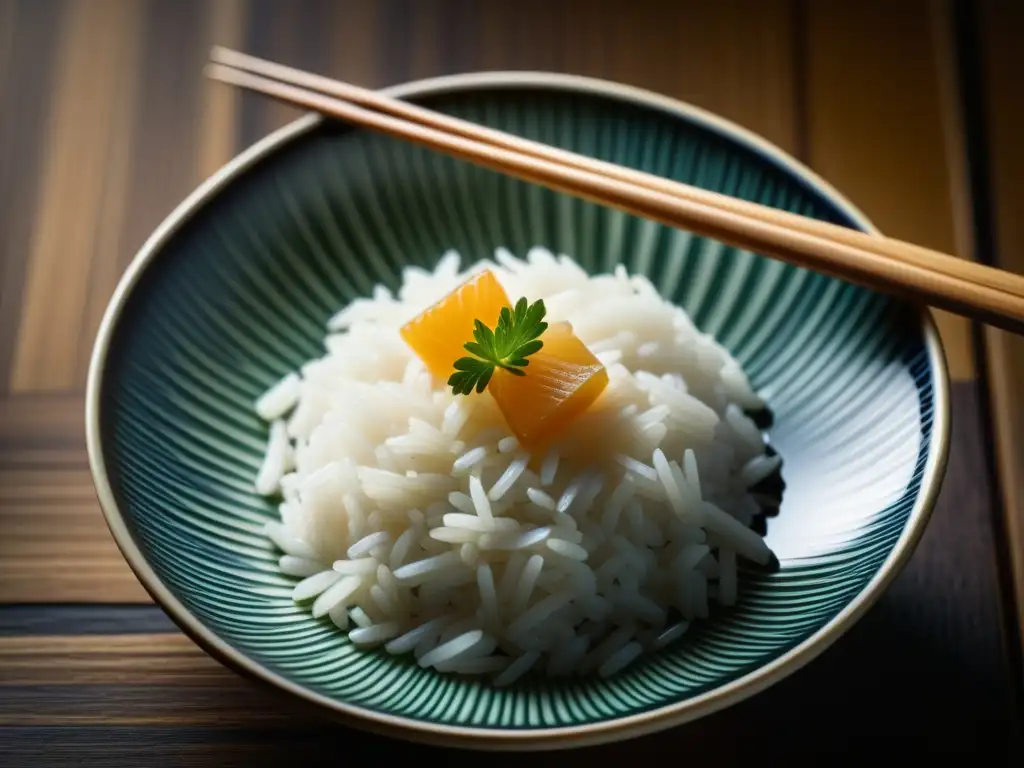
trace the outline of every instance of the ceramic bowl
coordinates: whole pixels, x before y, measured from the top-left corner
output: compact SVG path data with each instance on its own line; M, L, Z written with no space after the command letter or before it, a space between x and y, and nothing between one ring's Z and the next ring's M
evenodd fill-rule
M693 720L758 692L808 663L856 621L904 565L924 528L941 482L948 445L947 371L938 335L928 314L882 295L471 166L389 138L306 116L252 147L211 178L170 215L139 252L115 294L98 335L88 381L88 447L103 512L124 556L153 597L199 645L227 664L307 701L355 726L432 743L497 749L569 747L626 738ZM608 272L621 263L646 276L739 359L775 414L770 439L784 459L785 494L780 513L768 521L768 541L782 565L774 575L744 573L738 606L696 627L677 643L609 679L553 680L530 676L507 690L422 669L405 659L353 648L337 629L290 601L294 580L277 573L278 554L260 531L276 510L251 490L267 434L252 403L272 382L321 352L326 319L376 282L394 288L405 264L433 265L445 250L455 247L469 263L504 245L520 256L535 244L572 255L590 272ZM654 94L588 79L539 74L491 73L437 79L394 88L390 92L445 112L600 158L867 231L872 226L839 193L777 148L718 117Z

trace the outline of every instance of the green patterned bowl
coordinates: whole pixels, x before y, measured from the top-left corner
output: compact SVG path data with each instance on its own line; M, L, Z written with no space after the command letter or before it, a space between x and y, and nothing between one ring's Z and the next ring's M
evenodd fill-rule
M593 744L659 730L710 713L763 689L809 662L857 620L903 566L924 528L940 484L948 447L947 373L939 338L927 313L869 291L469 166L400 142L307 116L267 138L236 159L187 199L145 244L118 288L96 342L89 380L87 423L90 460L104 513L121 550L148 591L202 647L229 665L316 704L356 726L429 742L484 748L548 748ZM772 441L784 458L785 499L767 534L783 566L775 575L746 574L739 606L696 629L672 647L608 680L556 681L530 678L509 689L493 690L484 681L453 679L386 655L356 650L328 621L318 621L290 601L291 579L278 575L275 552L260 531L274 509L251 491L266 434L251 405L270 383L320 352L325 321L338 308L379 282L394 287L404 264L431 264L449 247L475 261L504 244L520 255L537 243L573 255L590 271L610 271L618 262L647 276L738 357L775 412ZM392 92L440 110L597 157L854 227L871 227L839 194L789 157L748 132L696 109L645 92L585 79L535 74L488 74L446 78L395 88Z

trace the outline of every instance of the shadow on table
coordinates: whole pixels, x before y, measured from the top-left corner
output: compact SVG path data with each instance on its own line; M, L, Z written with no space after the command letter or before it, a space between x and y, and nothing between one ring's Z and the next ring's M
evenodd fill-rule
M843 764L865 761L886 764L895 756L917 757L959 754L978 756L985 766L1019 765L1019 727L1012 721L1007 682L992 674L1000 667L963 637L941 635L934 617L922 616L911 573L899 582L859 624L819 659L759 696L703 720L659 734L623 743L566 752L523 754L489 754L432 748L371 736L316 719L304 722L299 712L261 728L161 727L109 727L5 729L9 745L18 744L7 765L28 765L44 751L53 765L71 764L76 755L106 756L104 766L244 765L253 768L297 764L307 768L362 763L405 765L430 759L446 766L474 765L513 766L528 761L537 766L592 766L596 760L630 761L672 758L683 765L820 765L822 758L843 758ZM261 701L264 692L243 686L222 696L221 706L290 707L284 700ZM964 653L950 654L941 649L961 647Z

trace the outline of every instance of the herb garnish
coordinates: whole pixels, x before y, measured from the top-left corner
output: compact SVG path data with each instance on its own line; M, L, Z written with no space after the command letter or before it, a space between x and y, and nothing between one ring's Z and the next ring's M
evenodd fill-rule
M494 332L478 319L474 321L473 341L466 343L463 347L474 356L460 358L454 362L455 372L451 374L447 382L455 394L469 395L474 389L482 394L497 367L514 375L525 376L524 368L529 365L528 357L542 348L544 343L538 339L549 326L543 320L546 310L542 299L529 305L525 297L518 300L513 311L506 307L502 308Z

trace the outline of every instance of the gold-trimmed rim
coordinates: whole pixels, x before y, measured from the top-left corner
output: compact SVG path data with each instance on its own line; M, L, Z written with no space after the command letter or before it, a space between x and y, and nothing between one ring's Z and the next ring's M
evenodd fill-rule
M650 734L707 716L760 692L807 664L830 646L872 606L909 559L926 527L941 487L949 452L949 380L944 350L930 311L922 308L921 321L933 377L934 405L933 430L921 483L921 491L896 544L874 577L844 609L810 637L770 662L722 686L677 703L643 713L586 725L514 730L443 725L377 712L341 702L310 690L252 660L208 628L175 597L143 556L117 505L104 462L100 416L100 396L110 342L124 306L139 278L177 229L246 169L321 123L321 116L309 113L256 142L207 179L164 220L138 251L119 283L104 314L91 355L87 383L85 417L87 448L91 472L105 520L124 558L151 596L198 645L229 667L322 707L351 726L398 738L437 745L489 750L539 750L589 746ZM880 234L871 221L837 190L785 151L745 128L698 107L639 88L586 77L538 72L498 72L459 74L415 81L383 90L389 96L408 98L480 89L526 87L588 93L654 108L703 126L760 153L819 192L866 232Z

